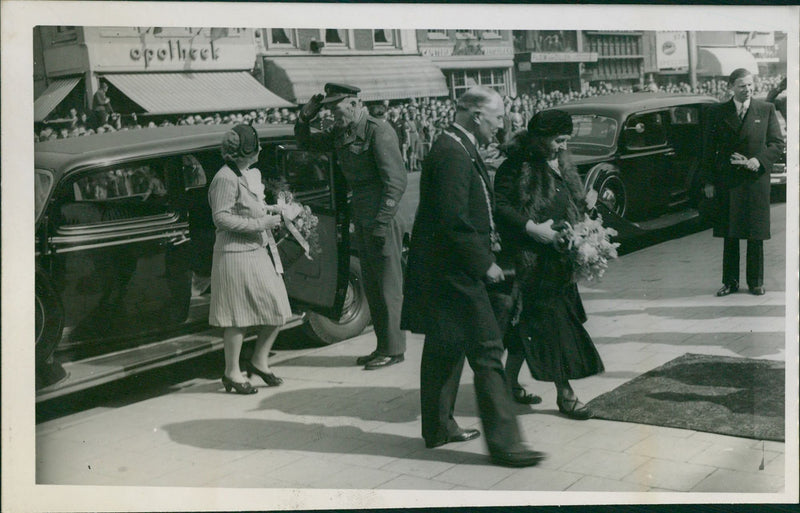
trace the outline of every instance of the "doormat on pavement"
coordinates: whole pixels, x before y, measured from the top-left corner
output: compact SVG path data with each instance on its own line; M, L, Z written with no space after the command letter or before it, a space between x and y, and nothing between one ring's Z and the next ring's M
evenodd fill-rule
M588 403L596 418L694 430L762 440L784 441L785 362L687 353L622 385L611 391L601 395Z

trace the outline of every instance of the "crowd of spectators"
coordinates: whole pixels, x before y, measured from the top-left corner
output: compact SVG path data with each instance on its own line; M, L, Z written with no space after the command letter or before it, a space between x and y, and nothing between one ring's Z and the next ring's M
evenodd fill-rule
M295 123L297 109L282 108L278 109L260 109L247 112L179 115L151 118L141 123L136 114L111 114L104 125L93 124L87 115L71 108L69 117L51 125L46 125L35 134L35 140L41 141L147 127L242 123L267 124ZM391 124L397 133L406 166L409 171L419 170L423 158L440 132L452 123L455 115L455 100L440 98L412 98L407 100L391 102L387 101L369 104L370 114L384 119ZM602 82L580 91L560 91L523 93L515 97L505 97L506 116L504 129L500 132L500 139L505 138L525 127L530 119L539 111L582 98L639 91L662 91L672 93L697 93L713 96L724 102L731 96L725 79L713 79L699 83L694 89L687 83L671 84L661 87L652 82L642 87L621 87ZM784 80L782 76L763 77L757 76L755 83L755 96L764 97ZM333 124L333 113L324 108L319 114L317 127L324 128Z

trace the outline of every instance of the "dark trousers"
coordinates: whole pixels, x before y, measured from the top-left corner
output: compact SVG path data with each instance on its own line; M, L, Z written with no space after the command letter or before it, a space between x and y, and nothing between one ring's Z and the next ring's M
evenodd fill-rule
M746 280L749 288L759 287L763 286L764 280L764 265L763 240L747 240L746 269ZM740 249L739 239L726 237L724 240L723 263L723 284L730 285L735 283L739 284Z
M458 427L453 417L455 403L465 357L474 373L474 383L479 413L482 422L485 438L490 452L512 450L521 443L521 436L508 389L501 359L504 350L502 341L498 340L473 343L464 351L455 349L452 343L438 341L426 335L421 362L421 386L420 391L421 405L422 437L429 442L440 441L455 433Z
M389 226L384 249L373 247L369 234L357 228L355 236L362 268L362 278L366 297L369 307L373 325L377 340L377 354L384 356L404 355L406 348L406 333L400 329L400 318L403 300L403 272L401 259L402 247L402 230L397 221L393 220Z

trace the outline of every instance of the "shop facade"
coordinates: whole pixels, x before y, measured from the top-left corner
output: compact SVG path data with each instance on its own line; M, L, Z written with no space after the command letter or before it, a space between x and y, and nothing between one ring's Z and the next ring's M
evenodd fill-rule
M447 90L447 96L457 99L472 85L482 85L493 89L503 96L517 96L517 86L514 73L514 51L512 30L469 30L427 29L416 31L416 40L420 55L430 59L437 68L444 74Z
M555 91L565 92L582 90L582 76L585 64L598 62L597 52L587 52L583 50L579 31L557 30L533 30L529 31L513 31L517 88L520 94L549 93Z
M443 72L428 58L420 54L414 30L384 29L315 29L263 28L256 31L257 60L256 75L266 87L288 101L299 104L305 103L314 95L323 91L324 84L329 82L351 84L361 89L360 98L366 102L390 101L418 97L439 97L449 95Z
M36 27L41 65L40 71L35 73L41 93L34 102L35 122L63 114L65 109L74 108L88 112L101 81L109 84L108 96L115 113L151 116L175 114L238 111L260 108L287 107L292 105L266 89L252 75L256 54L254 30L243 28L136 27L48 27Z
M582 51L597 55L597 60L584 63L581 78L582 82L590 86L598 86L602 83L615 87L627 87L642 86L646 72L645 65L645 52L642 31L608 31L586 30L578 32L578 37Z

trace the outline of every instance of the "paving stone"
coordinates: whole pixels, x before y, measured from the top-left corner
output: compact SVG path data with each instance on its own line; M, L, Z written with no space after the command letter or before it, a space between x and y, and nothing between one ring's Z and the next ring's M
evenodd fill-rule
M776 493L782 491L784 487L784 480L783 476L762 473L744 472L723 469L719 469L691 488L691 492L718 492L723 493L727 492L736 493Z
M676 491L689 491L717 469L710 467L660 459L653 459L645 463L623 478L624 482L630 482L649 487L660 488Z
M468 487L474 489L490 489L500 481L515 473L513 469L489 464L488 459L484 465L456 465L449 469L439 474L434 478L438 481L445 482Z
M452 489L454 485L429 479L420 478L410 475L401 475L377 486L375 489L388 489L411 490L445 490Z
M621 453L598 449L592 449L587 451L563 466L559 470L576 473L584 475L591 475L614 480L619 480L629 474L642 465L650 460L650 458L633 454Z
M407 475L424 478L432 478L454 467L457 463L453 463L432 459L433 451L427 449L409 454L402 458L397 459L381 467L380 469Z
M614 423L614 427L602 428L597 428L572 440L571 444L578 446L590 448L601 448L606 450L622 452L630 448L642 440L650 435L639 430L630 429L630 424Z
M689 459L688 462L703 465L726 469L748 472L756 472L765 454L758 450L741 447L734 448L729 446L713 445Z
M565 490L568 491L592 491L615 492L646 492L650 489L646 486L635 483L603 478L595 476L583 476Z
M497 490L518 490L541 491L562 491L567 489L583 476L579 474L537 467L523 468L514 472L504 479L494 484L490 489Z

